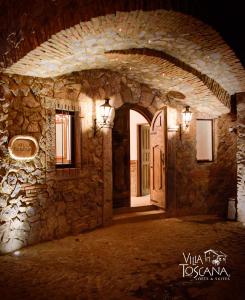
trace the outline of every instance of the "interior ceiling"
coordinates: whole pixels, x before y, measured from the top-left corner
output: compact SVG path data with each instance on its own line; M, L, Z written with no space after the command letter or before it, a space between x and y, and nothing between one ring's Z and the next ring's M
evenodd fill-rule
M192 17L172 11L158 10L145 12L141 11L132 11L128 13L116 12L117 8L128 11L140 7L146 10L166 6L165 1L154 1L154 5L147 1L114 1L106 1L103 6L103 1L68 1L63 0L43 1L24 1L29 7L23 5L19 8L24 14L20 17L10 0L9 5L5 7L8 14L4 13L0 16L0 20L7 16L9 27L5 27L1 37L3 41L0 51L2 59L3 72L40 77L53 77L81 70L103 68L115 70L130 77L160 90L165 94L172 90L181 92L186 95L185 101L199 110L210 112L214 111L219 114L229 111L230 105L229 101L230 95L244 90L244 70L234 53L215 30L205 24ZM133 48L141 48L159 51L166 55L177 60L177 64L155 54L146 56L142 53L117 53L118 50L129 50ZM173 1L169 8L178 7L179 10L186 10L190 1ZM115 14L90 19L90 17L115 12ZM190 66L187 71L183 66ZM4 3L0 5L4 10ZM60 31L63 27L68 29Z

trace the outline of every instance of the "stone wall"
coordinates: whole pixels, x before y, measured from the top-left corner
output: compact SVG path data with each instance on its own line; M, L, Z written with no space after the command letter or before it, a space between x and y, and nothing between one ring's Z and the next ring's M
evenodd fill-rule
M40 240L41 229L44 225L45 220L42 218L45 210L46 203L48 199L45 176L46 160L46 154L41 144L38 157L31 161L22 161L14 160L9 156L7 147L9 139L15 135L24 134L32 135L40 142L42 138L46 135L46 113L41 99L35 95L34 87L30 88L33 80L25 80L21 81L19 77L14 80L10 78L1 78L1 102L2 106L1 129L1 210L0 218L1 220L1 252L8 252Z
M0 228L1 252L9 252L24 246L70 234L76 233L102 225L103 177L102 168L103 164L102 159L102 138L101 134L94 138L90 131L82 132L82 138L84 142L83 161L79 160L77 166L73 169L59 170L55 168L55 109L57 105L56 100L52 97L56 91L55 86L52 80L41 80L16 76L12 77L2 76L1 81L1 146L1 161ZM40 149L37 157L30 161L20 161L12 159L9 155L7 147L9 139L16 135L31 135L37 139ZM92 120L88 120L92 125Z
M235 116L228 114L222 116L214 120L214 160L211 162L197 162L196 157L196 119L200 118L205 119L209 119L213 117L197 112L193 114L190 130L182 131L182 135L181 140L178 134L175 138L175 151L173 151L174 158L170 158L170 165L172 161L176 166L168 166L172 172L170 176L175 177L175 193L169 191L170 195L169 212L175 215L209 213L221 215L224 218L227 214L227 207L229 198L236 198L236 134L228 129L236 127L236 120ZM182 109L177 108L180 114ZM170 183L173 189L172 183Z
M237 95L237 112L238 120L237 125L238 133L237 156L237 187L238 209L238 218L241 222L245 223L245 93L241 93Z
M93 134L94 118L98 117L96 108L102 103L101 99L111 97L111 104L117 108L126 103L147 109L151 115L165 105L172 106L178 117L176 124L180 122L182 106L166 98L158 91L120 75L119 73L102 70L78 72L52 80L26 77L0 75L0 164L0 188L0 230L1 252L11 252L24 246L76 233L103 225L110 222L112 211L111 186L112 182L111 163L111 142L110 129L106 131L98 130ZM225 115L216 120L216 144L217 154L214 163L200 164L196 163L195 130L195 114L189 132L184 132L180 141L179 132L172 133L171 158L168 162L168 175L171 183L168 187L168 200L169 212L173 214L218 213L224 215L228 198L235 195L235 134L227 132L232 123L231 116ZM76 163L74 169L55 169L55 108L64 109L72 109L76 111L76 135L79 141L76 145ZM34 136L38 141L40 149L37 157L31 161L17 161L10 158L7 147L10 138L18 134L26 134Z
M107 171L105 165L109 165L108 161L103 161L103 156L106 157L108 137L104 140L102 131L98 130L94 137L93 128L93 121L96 116L96 107L104 97L111 96L113 106L119 106L125 101L140 102L144 97L143 105L147 105L151 111L156 111L158 104L157 92L153 95L147 87L126 79L117 74L103 71L77 73L53 80L27 77L1 75L0 82L0 97L1 101L0 124L0 158L1 162L0 177L1 181L0 200L0 230L1 252L9 252L22 247L42 241L61 237L68 234L72 234L100 226L111 218L110 192L105 192L111 178ZM77 117L76 124L76 134L79 141L77 148L75 169L55 169L55 108L62 109L75 109ZM16 161L9 156L8 147L9 140L16 135L31 135L37 139L40 149L37 157L30 161ZM106 198L109 203L105 204Z

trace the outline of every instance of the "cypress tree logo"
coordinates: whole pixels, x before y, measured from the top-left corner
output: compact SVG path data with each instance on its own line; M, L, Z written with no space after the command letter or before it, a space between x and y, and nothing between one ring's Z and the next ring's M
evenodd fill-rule
M227 255L221 251L218 251L211 249L203 252L203 254L197 255L192 256L191 253L183 253L184 263L178 265L182 268L182 274L183 278L191 278L197 280L230 280L230 275L228 271L226 266L227 260Z

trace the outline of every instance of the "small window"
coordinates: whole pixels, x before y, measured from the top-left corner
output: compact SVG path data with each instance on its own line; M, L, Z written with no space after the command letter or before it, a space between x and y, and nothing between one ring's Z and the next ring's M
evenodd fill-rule
M74 136L73 132L74 130L74 113L70 112L62 111L56 111L56 166L59 167L69 167L73 165L74 163L74 148L73 150L74 140L73 142Z
M209 161L213 161L213 120L201 119L203 120L200 119L196 120L196 143L197 157L197 161L202 162Z

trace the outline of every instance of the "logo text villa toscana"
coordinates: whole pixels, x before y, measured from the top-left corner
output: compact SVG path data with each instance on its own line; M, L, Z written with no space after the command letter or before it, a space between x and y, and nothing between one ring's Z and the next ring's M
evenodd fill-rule
M197 255L192 256L191 253L183 253L184 263L178 265L182 268L182 274L183 278L192 278L196 280L230 280L230 275L228 272L226 267L227 255L221 251L218 251L211 249L203 252L203 254Z

